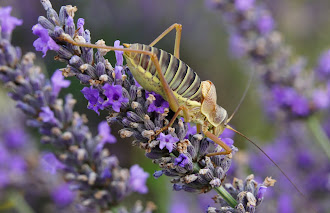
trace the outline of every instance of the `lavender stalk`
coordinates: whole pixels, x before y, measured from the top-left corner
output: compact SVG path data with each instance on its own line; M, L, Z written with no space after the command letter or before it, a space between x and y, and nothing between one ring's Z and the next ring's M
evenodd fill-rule
M99 128L99 134L93 137L91 133L86 125L87 121L86 117L73 111L74 104L76 102L70 94L66 96L64 101L58 97L61 88L68 87L71 82L64 80L60 71L55 72L51 80L47 80L39 67L35 66L33 61L36 56L32 53L27 53L21 59L21 52L19 48L12 46L10 41L11 35L11 31L6 30L4 23L13 23L13 26L20 22L9 22L8 19L16 20L8 15L10 14L5 12L5 18L0 16L2 33L0 40L0 59L1 63L0 74L0 79L11 91L9 96L17 102L17 107L21 109L28 117L27 124L32 127L38 128L42 136L41 142L52 145L55 149L54 154L50 154L44 155L44 161L49 170L54 174L57 172L61 173L69 184L72 191L79 192L79 195L77 208L79 212L104 211L117 205L123 199L133 192L146 193L148 189L145 184L149 174L145 172L137 165L132 166L130 170L119 167L118 159L110 154L109 149L104 147L108 143L115 143L115 138L110 134L110 129L106 122L100 123ZM41 37L35 44L42 50L50 48L56 49L54 41L47 39L50 37L42 37L43 33L42 29L34 29ZM1 8L0 15L4 11L8 10L8 8ZM41 46L41 42L45 42L49 46Z
M329 198L329 188L326 184L330 173L329 166L329 139L318 118L318 114L326 114L325 122L329 120L329 116L327 112L329 108L329 67L330 55L328 50L321 55L318 66L313 70L308 70L304 59L294 55L289 46L285 44L282 34L275 29L275 22L266 5L253 0L246 1L242 0L226 0L222 1L210 0L206 2L213 8L221 12L225 21L230 37L230 49L235 57L245 59L250 66L257 71L261 83L259 92L268 118L275 124L278 135L274 142L263 149L286 171L290 171L298 184L306 195L311 204L321 212L329 209L329 205L324 202L323 198ZM279 200L274 209L270 208L273 204L265 205L268 209L263 211L294 212L303 212L307 211L301 200L294 197L286 181L280 180L280 191L273 194ZM251 167L259 174L268 173L272 170L258 163L263 159L252 154ZM323 154L318 151L321 146ZM310 132L315 136L311 138ZM320 147L316 147L317 142Z

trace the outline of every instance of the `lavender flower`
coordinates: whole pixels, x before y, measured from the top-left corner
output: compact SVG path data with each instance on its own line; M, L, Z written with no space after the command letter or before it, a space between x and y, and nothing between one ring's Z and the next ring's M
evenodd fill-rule
M53 50L58 51L60 48L48 34L48 30L44 28L39 24L36 24L32 29L33 31L34 32L32 33L40 37L38 39L34 41L33 46L37 49L35 50L40 51L44 53L43 57L45 57L48 50Z
M328 161L329 155L329 140L320 127L319 121L315 118L314 114L322 110L326 112L328 104L327 96L329 96L328 83L329 55L327 50L321 55L318 66L312 71L306 69L306 63L301 57L297 57L284 42L281 34L274 28L276 24L265 4L252 4L248 7L238 8L239 0L231 1L212 1L211 6L219 10L226 21L231 38L231 46L238 57L245 56L252 68L257 70L261 80L260 94L265 110L272 123L276 123L277 131L277 137L273 143L265 148L266 152L281 166L308 197L309 203L321 211L330 208L321 200L312 195L323 197L328 197L325 193L328 189L324 183L322 191L315 183L312 187L307 187L310 179L317 173L319 182L323 182L330 173ZM301 205L302 198L298 199L293 196L292 189L286 180L280 180L279 189L273 196L279 199L278 212L301 212L306 211L306 207ZM267 174L271 170L266 166L260 164L263 158L252 154L251 164L254 170L261 174ZM316 141L320 144L326 155L313 149L306 151L306 147L315 147ZM269 212L271 207L277 204L267 204L260 208L265 212ZM305 153L309 153L315 157L307 158ZM315 72L320 79L314 77ZM306 123L310 130L305 129ZM311 165L323 165L321 167ZM327 115L326 120L330 118ZM312 131L314 138L310 133Z
M149 97L146 97L151 103L148 108L148 112L153 112L164 113L169 107L169 103L163 99L160 95L153 92L149 93L145 93L147 94L145 95Z
M57 96L62 88L68 88L71 82L67 80L64 80L64 77L61 71L60 70L56 70L52 76L51 79L53 90L54 95Z
M97 212L104 211L115 205L124 198L134 191L130 184L130 174L128 170L120 167L117 158L110 155L108 148L104 146L107 142L114 142L114 138L110 133L110 129L103 126L100 127L100 134L94 138L85 124L87 119L72 110L76 101L68 94L63 101L58 96L58 82L50 84L50 81L40 72L40 68L34 65L33 61L35 57L35 54L29 53L20 58L19 51L12 51L10 52L1 52L0 57L6 59L1 61L1 67L0 78L10 90L10 97L18 102L17 106L22 109L28 116L28 124L33 127L37 127L43 135L41 141L52 146L55 155L44 155L42 168L46 167L51 173L63 174L68 184L70 191L59 188L53 191L53 198L55 202L62 207L67 205L73 200L72 193L78 194L76 208L69 211L90 212ZM1 48L8 49L16 49L2 36L0 42ZM55 17L49 1L44 1L44 6L49 9L51 20L60 23ZM25 167L21 160L15 160L12 167L18 169L23 172ZM46 22L43 26L51 26L51 22ZM5 175L0 175L2 180L6 181ZM145 176L140 177L140 181L145 180ZM43 30L41 30L41 36L45 36ZM148 190L143 184L143 191ZM57 86L57 89L53 90L52 86ZM61 46L58 51L64 51ZM59 86L63 88L63 81ZM136 189L138 193L142 189ZM22 177L20 174L15 176ZM87 50L86 54L90 54ZM88 72L88 68L84 71Z
M115 51L116 61L117 61L116 66L123 66L123 51ZM117 39L114 43L114 47L123 48L123 47L124 46L120 45L120 41L118 40Z
M51 123L55 124L57 121L55 117L54 118L54 113L48 106L46 107L41 107L41 113L40 111L39 116L43 122L47 123Z
M86 87L81 90L81 91L84 95L84 96L88 101L89 102L87 108L90 109L94 110L98 115L100 114L99 111L104 109L104 99L100 97L99 90L95 89L91 86L90 88Z
M75 197L75 194L70 190L68 185L64 184L59 186L53 190L52 195L54 202L58 205L56 206L62 207L66 206L70 204L74 201Z
M65 169L65 165L59 161L53 153L47 152L49 153L44 153L41 158L41 165L45 171L47 171L52 174L56 174L57 172Z
M235 2L235 6L237 10L242 11L246 11L252 8L255 1L253 0L236 0Z
M146 150L146 156L154 160L154 162L160 166L164 174L175 177L174 183L181 184L181 189L191 192L204 191L219 185L230 165L232 155L224 156L215 156L210 158L205 156L208 152L220 151L222 147L213 148L214 144L201 136L203 135L190 135L188 140L185 140L187 129L186 125L180 120L176 121L173 126L159 136L159 140L154 140L148 143L151 137L156 131L165 126L168 121L166 109L163 114L156 111L148 112L148 108L153 103L145 97L145 92L141 87L137 87L135 81L131 76L129 69L125 67L121 70L122 78L117 78L114 70L107 60L103 58L104 52L98 50L93 59L89 53L89 48L80 48L69 45L62 45L62 49L57 52L60 59L63 59L69 63L69 69L65 68L67 76L75 76L84 84L90 84L91 87L83 90L85 96L93 107L100 109L103 107L111 113L107 120L111 124L117 122L121 123L124 127L120 132L120 137L128 137L133 136L137 139L132 143ZM75 27L70 24L70 26L61 26L60 28L52 26L47 27L51 35L55 41L60 41L62 36L70 36L69 28ZM175 160L181 153L190 158L184 168L178 165L174 165ZM63 19L55 22L67 24L66 20L69 15L67 12L67 7L62 7L59 17ZM45 22L51 21L44 18L39 18L39 21L42 26L48 26ZM112 103L111 107L105 107L108 103ZM48 7L48 13L54 10ZM169 153L173 153L176 156L170 156ZM90 38L84 40L90 42ZM214 162L215 168L211 162Z
M323 80L325 79L329 80L330 74L330 50L328 50L323 53L322 54L319 59L318 65L316 69L316 71L321 80Z
M22 25L23 21L14 17L10 16L10 15L12 8L9 6L5 7L0 8L0 15L1 29L3 34L7 35L11 34L15 27L21 25ZM8 37L7 38L8 40Z
M108 126L107 122L101 122L98 126L99 135L101 138L100 144L103 144L107 142L108 143L114 143L116 142L116 138L112 135L110 131L111 131L109 125Z
M268 177L264 181L262 184L258 184L254 179L254 175L249 175L244 181L239 179L234 179L232 184L225 184L225 187L228 191L234 198L238 200L238 205L235 206L235 208L230 208L226 207L226 203L223 198L218 195L214 198L215 203L219 204L221 208L209 207L207 211L208 213L225 212L245 213L246 212L255 212L256 207L260 205L263 199L263 197L266 191L267 187L274 185L276 181Z
M134 191L136 191L142 194L144 194L148 192L148 188L146 186L146 181L149 176L149 174L143 171L143 169L137 165L133 165L130 169L130 179L129 181L130 185Z
M175 161L174 165L178 165L182 167L186 167L184 166L189 162L189 158L185 155L181 153L178 158L175 159Z
M3 163L0 163L0 200L2 204L2 210L8 212L16 211L16 210L25 205L25 210L29 209L33 211L62 212L60 213L71 212L76 212L73 207L76 195L72 194L71 199L67 201L65 206L53 201L51 193L63 184L63 179L56 173L49 174L39 162L39 153L34 144L32 138L22 126L23 119L23 115L13 109L2 111L0 114L0 153L1 151L0 160ZM10 134L11 130L15 130L17 134L16 135ZM68 190L67 186L63 186L61 191ZM14 198L21 201L18 203L13 201ZM39 202L42 198L43 202ZM12 205L8 205L11 201Z
M166 135L162 133L161 132L158 138L159 142L160 140L159 147L161 150L164 149L165 146L169 152L172 152L174 144L179 141L179 139L170 135Z
M80 36L84 36L84 26L85 22L83 18L79 18L77 22L77 25L78 33Z
M53 9L49 1L45 0L42 4L47 12L47 18L39 17L39 24L48 30L48 34L57 44L60 49L56 49L57 59L67 63L67 67L62 69L64 76L76 76L82 84L90 86L82 91L89 102L89 107L97 112L103 109L109 112L107 119L109 124L120 123L125 127L119 131L122 138L134 136L133 144L145 150L147 157L160 166L164 174L172 177L173 188L190 192L206 192L213 188L218 190L225 177L231 163L232 156L237 149L232 145L233 153L228 155L207 157L206 155L212 152L218 152L223 149L199 134L189 135L188 139L184 139L187 132L187 125L179 119L159 137L153 140L153 137L157 131L166 125L171 118L166 110L160 114L157 110L149 112L148 108L152 102L145 97L146 92L143 88L138 87L128 68L121 66L120 55L115 70L103 56L108 52L99 48L95 54L90 48L81 48L65 42L63 38L68 39L73 39L89 43L91 40L89 31L85 29L82 36L75 34L74 14L75 10L70 6L62 7L58 15ZM53 144L61 150L60 161L68 167L69 172L65 170L66 175L79 192L81 202L92 208L98 207L103 210L124 198L134 189L129 183L130 177L127 170L120 169L117 162L109 153L107 147L102 146L102 151L99 151L100 137L92 138L82 116L72 112L74 101L69 95L64 105L53 96L50 100L46 100L42 105L50 105L49 109L54 110L54 115L59 122L51 126L39 123L43 132L48 132L48 137L43 137L43 142ZM33 117L40 110L37 105L32 107L23 102L19 106ZM146 175L137 171L139 183L135 189L141 192L146 191L142 186ZM184 154L186 162L184 167L175 164L175 159ZM61 109L65 109L69 117L63 115ZM41 80L41 88L45 87L45 81ZM37 126L38 122L32 119L31 123ZM99 45L104 45L104 41L97 41ZM238 201L234 200L231 203L232 207ZM15 92L14 96L19 96Z
M104 105L107 106L111 106L115 112L120 112L120 108L122 103L124 103L128 102L128 98L123 97L122 92L122 87L118 85L114 85L106 84L103 86L104 92L104 94L107 98L107 100Z

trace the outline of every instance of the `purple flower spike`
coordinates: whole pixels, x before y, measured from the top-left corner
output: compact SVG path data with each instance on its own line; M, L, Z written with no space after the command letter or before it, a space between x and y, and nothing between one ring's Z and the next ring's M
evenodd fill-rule
M60 162L53 153L46 153L42 155L41 160L41 165L44 170L47 171L52 174L56 174L57 170L63 170L65 167L65 165Z
M189 158L185 155L181 153L175 160L175 163L173 164L178 165L181 167L183 167L189 162Z
M292 197L289 195L283 194L285 195L280 196L278 203L278 208L277 206L278 212L285 213L293 213L295 212L293 206Z
M232 140L233 136L234 138L235 132L227 128L226 128L220 136L220 138L231 138Z
M23 147L26 142L27 141L29 140L28 135L22 130L24 129L17 128L13 128L15 129L11 129L7 130L5 134L4 133L4 138L6 143L5 143L8 148L14 148L12 149Z
M197 133L197 127L195 125L193 126L189 123L187 123L187 125L188 129L186 134L185 139L188 139L189 137L189 135L193 135ZM183 117L182 119L181 117L182 121L184 121Z
M241 11L245 11L251 9L253 7L254 1L255 0L236 0L235 2L235 6L237 10Z
M183 188L183 186L178 184L173 184L173 190L177 191L181 191Z
M155 171L153 175L155 179L157 179L163 175L163 171L161 170L157 171Z
M170 153L172 152L174 144L179 141L179 139L175 137L174 137L171 135L170 134L166 135L162 133L161 132L158 138L156 138L160 141L159 146L159 148L162 149L165 147L167 148Z
M67 16L69 17L66 19L66 25L69 27L73 27L74 25L74 21L72 17L71 16Z
M40 37L38 39L34 41L33 45L37 51L41 51L44 53L43 57L45 57L48 50L53 50L58 51L60 48L53 39L49 36L48 31L48 30L44 28L39 24L37 24L33 26L32 31L33 29L33 34L34 34Z
M100 151L104 146L106 142L107 143L112 144L116 142L116 138L111 134L111 130L110 127L106 121L102 121L98 126L99 135L101 139L99 143L96 148L96 151Z
M272 91L274 98L274 99L278 104L286 106L291 106L295 100L297 96L297 95L296 91L292 88L283 88L279 86L274 86L272 90Z
M104 92L104 94L108 99L105 104L105 106L112 106L113 110L117 112L120 112L121 103L124 103L129 101L128 98L123 97L122 92L122 87L119 85L111 85L107 83L103 86Z
M54 201L59 207L63 207L67 206L73 202L75 198L75 193L74 193L70 190L68 185L67 184L63 184L63 185L57 187L52 193L52 197Z
M234 141L230 138L223 138L222 141L227 145L230 147L234 144Z
M12 156L10 159L9 165L8 165L10 168L10 172L17 175L23 175L26 170L27 166L27 164L25 160L22 156Z
M81 90L82 94L83 93L85 98L89 101L87 108L90 109L94 110L98 115L100 114L99 112L100 108L102 111L104 108L104 99L102 99L99 95L99 90L95 89L91 86L90 88L86 87Z
M262 14L260 18L259 18L257 22L257 26L260 32L260 33L264 35L269 33L274 29L274 25L275 25L274 21L271 15L269 14Z
M317 67L316 71L318 75L321 79L325 77L328 78L330 78L330 50L326 50L321 56L318 63L318 67Z
M117 79L121 79L122 77L122 71L123 67L121 66L115 66L114 73L115 71L115 78Z
M54 115L54 113L48 106L46 107L41 107L41 111L42 110L39 114L39 116L42 120L43 122L50 123L56 123L56 119Z
M327 109L325 108L329 107L330 101L330 96L329 98L330 94L329 95L327 91L325 91L318 89L320 90L315 90L313 94L313 100L314 104L317 109Z
M22 25L23 21L14 17L10 16L10 15L12 8L13 7L7 6L9 7L4 7L0 8L0 18L1 28L2 32L9 33L11 33L16 26L21 25Z
M246 45L244 40L241 36L234 34L230 36L229 41L229 50L232 56L232 57L236 58L240 58L244 56L246 52Z
M123 64L123 51L115 51L116 61L117 61L116 66L122 66ZM124 46L120 45L120 41L118 40L117 39L114 43L114 47L120 48L124 48L122 47Z
M148 189L146 185L146 181L149 176L149 174L142 169L139 165L135 164L130 169L130 177L129 181L131 188L132 186L133 191L140 192L138 193L144 194L148 192Z
M154 112L163 113L165 112L165 108L169 108L169 103L163 99L161 95L154 93L146 93L146 96L150 95L148 94L153 94L156 100L155 100L150 104L148 108L148 112Z
M257 195L257 199L260 200L258 199L262 200L264 196L266 191L267 191L267 187L262 185L259 187L259 189Z
M291 108L294 113L299 116L307 116L309 113L309 104L308 99L302 96L298 96L292 104L292 108Z
M84 28L85 20L83 18L79 18L77 22L77 24L78 34L82 36L83 34L84 36Z
M63 76L61 71L60 70L56 70L52 76L51 79L53 91L53 93L56 97L57 96L61 89L61 88L65 88L69 87L69 86L71 82L68 80L64 80L64 76Z
M110 127L106 121L101 122L98 126L99 136L101 136L101 143L114 143L116 142L116 138L112 135L111 136L111 131Z

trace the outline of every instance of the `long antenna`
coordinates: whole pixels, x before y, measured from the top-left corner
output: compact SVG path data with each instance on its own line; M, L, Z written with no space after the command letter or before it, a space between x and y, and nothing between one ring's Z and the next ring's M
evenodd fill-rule
M271 161L281 172L294 187L305 199L307 199L306 197L293 182L287 175L278 165L278 164L274 162L268 154L264 151L254 142L246 136L233 128L227 124L226 127L227 128L233 131L249 141L250 142L256 147Z
M227 120L227 122L228 124L238 110L245 98L249 89L254 76L255 70L255 68L250 75L250 77L248 83L242 96L240 100L238 105L236 107L234 111L231 115Z

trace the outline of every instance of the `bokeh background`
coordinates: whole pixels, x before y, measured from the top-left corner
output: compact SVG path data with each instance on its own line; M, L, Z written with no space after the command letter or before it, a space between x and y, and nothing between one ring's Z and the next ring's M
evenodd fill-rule
M206 7L205 1L201 0L96 0L52 0L53 8L57 11L63 4L71 4L78 7L76 18L81 17L85 19L85 28L90 30L94 42L99 39L104 39L110 46L118 38L121 42L132 43L137 42L147 44L151 42L170 25L176 22L183 25L180 53L181 59L192 67L200 76L202 80L210 80L217 86L218 103L227 110L229 114L234 110L240 99L246 86L251 71L244 61L240 61L233 58L228 50L228 35L225 29L221 16L218 12ZM274 1L263 1L271 10L275 19L277 28L283 33L286 41L298 55L305 56L311 69L316 64L320 53L330 47L330 0L294 0L288 1L282 0ZM129 205L137 199L153 201L158 207L158 212L201 212L203 207L207 206L211 201L208 195L199 195L193 196L183 192L172 192L168 177L162 177L156 180L151 176L148 181L149 192L145 197L134 195L124 202ZM274 126L265 118L257 91L258 78L254 78L253 82L246 99L231 123L237 129L253 139L262 146L274 136ZM39 15L46 15L38 0L0 0L0 6L12 5L13 9L12 15L24 20L23 25L15 29L13 37L14 44L22 47L23 52L34 51L32 44L36 38L31 29L36 22ZM128 167L137 163L151 174L158 169L150 160L144 157L144 153L136 147L130 146L130 139L119 139L116 144L111 145L111 151L119 158L121 167ZM88 116L90 128L95 133L99 122L105 119L106 114L97 115L94 111L86 109L87 102L80 91L82 87L76 79L72 78L72 85L62 93L71 92L77 100L76 110ZM38 63L50 76L57 68L61 68L65 65L53 60L54 54L50 52L42 59L42 53L38 52ZM155 46L173 53L175 33L173 32ZM13 106L4 94L4 90L1 86L0 113L4 112L4 107ZM235 137L235 145L241 150L248 150L253 149L252 145L246 143L243 139ZM264 163L273 168L275 173L268 175L278 179L278 170L269 162ZM238 174L242 174L251 172L248 167L243 165ZM114 62L114 53L109 53L108 57L110 62ZM118 127L112 127L112 133L117 136ZM247 162L249 158L242 154L239 158ZM36 132L31 131L35 138L39 137ZM293 188L291 193L296 193ZM257 155L263 154L257 151ZM228 176L229 180L233 178Z

